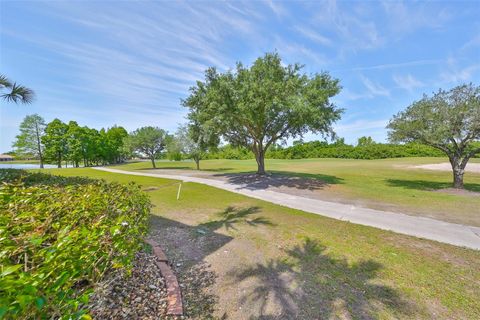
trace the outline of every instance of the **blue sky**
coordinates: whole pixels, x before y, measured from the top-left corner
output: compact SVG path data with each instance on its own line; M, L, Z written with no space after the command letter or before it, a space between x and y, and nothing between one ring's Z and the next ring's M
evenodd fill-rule
M308 73L327 71L340 80L344 90L333 100L347 111L335 126L337 134L353 144L359 136L369 135L379 142L386 139L385 126L392 115L427 93L467 82L480 83L480 2L360 1L285 2L261 1L158 2L140 1L0 1L0 71L11 79L34 89L38 97L32 105L14 105L0 102L0 152L9 151L20 122L27 114L38 113L48 121L56 117L64 121L75 120L80 124L98 128L119 124L131 131L140 126L153 125L172 131L184 120L186 111L179 103L207 67L215 66L221 70L228 70L238 61L248 64L267 51L277 50L286 63L301 62ZM312 134L306 139L316 139Z

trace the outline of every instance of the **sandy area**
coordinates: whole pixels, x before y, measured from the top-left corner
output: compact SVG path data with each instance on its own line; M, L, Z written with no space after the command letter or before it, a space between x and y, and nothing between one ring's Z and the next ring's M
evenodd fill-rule
M430 164L422 165L412 166L412 168L442 171L450 171L452 170L451 165L450 163L440 163L436 164ZM468 172L480 173L480 163L468 163L466 167L465 171Z

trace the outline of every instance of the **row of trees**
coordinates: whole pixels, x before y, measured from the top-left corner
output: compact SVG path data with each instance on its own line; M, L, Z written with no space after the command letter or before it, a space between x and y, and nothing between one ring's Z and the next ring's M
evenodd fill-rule
M198 143L193 139L197 136L193 126L180 126L175 134L171 135L166 131L157 127L148 126L140 128L128 134L124 128L119 126L98 130L86 126L80 127L76 121L65 123L57 118L47 124L41 116L36 114L26 116L20 125L20 132L13 145L17 154L35 158L40 160L40 167L43 168L45 161L55 162L60 169L63 162L70 162L73 166L78 167L82 164L86 166L118 163L135 156L146 157L152 161L152 166L156 168L155 161L168 153L178 153L183 158L193 159L196 163L198 170L200 161L209 149L206 144ZM218 141L209 141L209 147L217 147Z
M182 158L186 158L194 160L198 169L200 169L200 160L205 157L208 151L216 149L219 143L219 137L213 134L209 135L204 134L199 126L191 125L181 125L173 136L166 131L159 128L150 126L140 128L132 132L125 140L125 145L126 149L133 153L148 157L151 161L154 168L156 168L155 159L159 158L167 153L171 155L171 160L178 160Z
M60 169L62 162L70 162L73 166L77 167L81 164L88 166L101 164L118 163L125 159L126 155L126 151L124 147L124 140L129 135L123 127L115 126L111 128L98 130L86 126L80 127L77 122L73 121L65 123L58 119L55 119L47 124L41 116L36 114L27 116L20 125L20 133L17 137L13 145L16 149L17 153L31 156L39 159L41 169L46 161L55 162Z

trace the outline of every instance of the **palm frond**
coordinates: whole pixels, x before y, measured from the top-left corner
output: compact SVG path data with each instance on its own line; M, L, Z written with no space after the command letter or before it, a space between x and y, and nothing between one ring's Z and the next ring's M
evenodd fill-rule
M28 104L32 102L34 98L34 91L24 86L18 85L15 82L11 87L11 92L9 93L2 94L1 97L5 100L9 102L13 102L15 103L22 102L20 103Z
M12 87L12 83L9 81L7 77L1 74L0 75L0 88L4 87L6 88L10 88Z

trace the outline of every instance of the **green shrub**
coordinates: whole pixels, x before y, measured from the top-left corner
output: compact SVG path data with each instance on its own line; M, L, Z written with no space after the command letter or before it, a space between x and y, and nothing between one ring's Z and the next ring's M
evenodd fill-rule
M444 156L443 153L431 147L419 144L412 143L403 145L375 143L365 145L355 146L342 143L338 143L328 144L327 142L313 141L312 142L300 143L290 147L268 151L266 155L267 158L282 159L322 158L335 158L358 159L380 159L406 157L437 157Z
M224 159L243 160L255 158L253 152L246 148L242 147L235 147L228 145L223 146L212 152L210 152L206 155L205 159Z
M141 237L146 232L150 203L147 195L135 184L125 185L84 178L71 178L14 170L0 170L0 263L0 318L14 319L55 318L89 318L88 313L83 307L88 301L92 286L110 268L130 268L132 260L141 243Z
M301 142L295 141L294 145L286 148L276 145L270 147L266 154L266 158L275 159L294 159L317 158L333 158L356 159L379 159L409 157L445 157L444 153L434 148L421 144L416 143L400 144L389 144L369 142L369 143L357 146L348 145L341 141L329 144L323 141ZM231 159L238 160L255 159L254 155L248 148L236 148L230 145L226 145L206 154L205 159ZM474 142L471 147L480 147L480 142ZM476 157L480 157L478 153Z
M167 156L168 160L173 161L181 161L183 157L182 158L182 153L180 152L171 152L167 154Z

